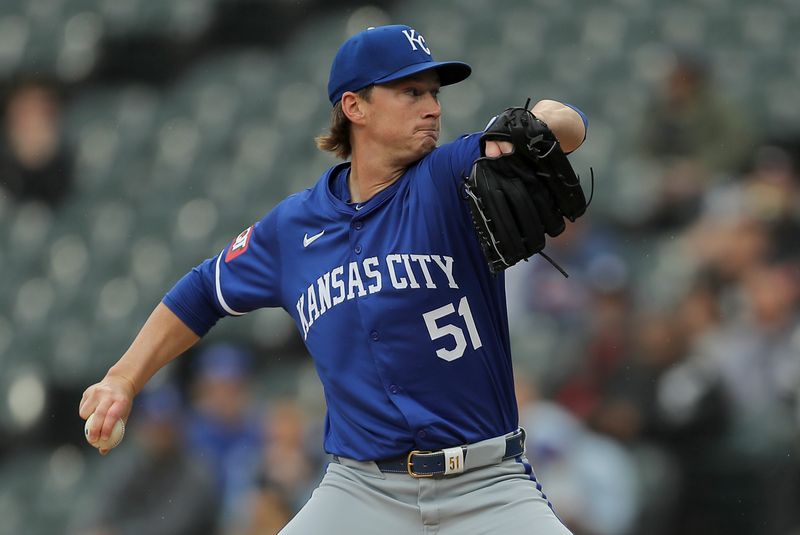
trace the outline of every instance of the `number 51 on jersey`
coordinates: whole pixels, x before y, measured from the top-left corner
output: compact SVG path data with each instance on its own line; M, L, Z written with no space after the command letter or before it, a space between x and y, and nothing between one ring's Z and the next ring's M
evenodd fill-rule
M466 296L460 299L457 310L451 302L422 315L432 341L451 335L455 341L455 347L448 349L442 347L436 350L436 355L446 361L453 361L463 356L467 346L467 340L461 327L455 323L459 318L452 318L453 322L441 324L438 322L456 313L462 318L466 328L471 346L475 350L483 346Z

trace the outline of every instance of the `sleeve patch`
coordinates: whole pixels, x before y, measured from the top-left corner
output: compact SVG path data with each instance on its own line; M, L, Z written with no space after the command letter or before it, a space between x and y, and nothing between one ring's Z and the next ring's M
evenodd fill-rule
M225 262L228 263L247 251L248 249L254 226L250 226L242 232L233 240L225 258Z

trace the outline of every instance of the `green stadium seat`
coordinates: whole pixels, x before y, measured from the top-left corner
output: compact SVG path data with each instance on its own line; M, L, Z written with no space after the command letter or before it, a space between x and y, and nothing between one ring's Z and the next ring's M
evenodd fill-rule
M30 33L31 32L30 23L21 15L10 10L0 15L0 73L7 76L17 71L24 58L27 41L31 38Z

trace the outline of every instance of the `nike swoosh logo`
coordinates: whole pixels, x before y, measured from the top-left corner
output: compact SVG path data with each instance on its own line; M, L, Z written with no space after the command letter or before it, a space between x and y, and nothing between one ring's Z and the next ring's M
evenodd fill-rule
M318 233L312 236L310 236L306 233L304 236L303 243L304 248L306 248L312 243L318 239L324 234L325 230L323 230Z
M356 204L355 209L357 211L361 210L363 207L364 206L360 204Z

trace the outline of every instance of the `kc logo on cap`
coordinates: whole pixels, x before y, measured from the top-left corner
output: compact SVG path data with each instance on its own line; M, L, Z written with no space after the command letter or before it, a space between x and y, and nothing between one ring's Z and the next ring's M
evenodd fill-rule
M370 28L349 38L339 49L332 63L328 86L328 92L331 103L335 105L346 91L357 91L370 85L386 83L430 69L436 69L442 86L460 82L471 74L471 67L465 63L457 61L436 62L424 37L414 29L405 25L390 25Z
M424 51L429 55L431 55L431 51L425 46L425 41L424 37L420 34L416 34L416 32L413 28L408 30L402 30L402 32L406 37L414 50L417 50L417 44Z

